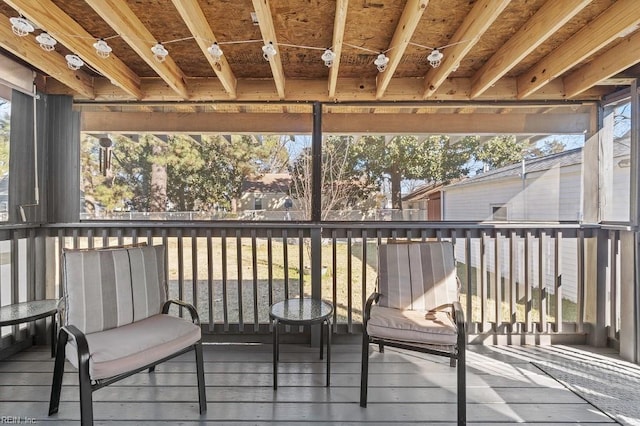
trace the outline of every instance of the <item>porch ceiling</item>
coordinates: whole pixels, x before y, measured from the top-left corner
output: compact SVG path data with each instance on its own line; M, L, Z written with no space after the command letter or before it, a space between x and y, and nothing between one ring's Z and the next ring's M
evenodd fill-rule
M481 100L485 101L596 100L640 76L640 3L636 0L333 0L37 0L4 0L0 7L4 22L0 27L0 48L38 71L41 91L58 94L72 94L77 101L304 101L460 101ZM41 28L26 37L16 37L8 20L21 14ZM53 52L43 52L34 38L44 30L59 41ZM109 59L99 57L92 45L103 37L113 49ZM64 56L71 53L80 56L87 65L76 71L67 68ZM164 63L155 60L149 48L161 41L169 53ZM432 48L440 48L444 56L439 67L433 69L427 60ZM385 71L379 73L373 63L380 51L390 58ZM332 68L327 68L319 57L330 46L336 55ZM277 53L269 62L263 58L262 45L272 41ZM225 54L217 61L206 50L216 40ZM418 106L407 112L422 112ZM453 111L463 113L464 105Z

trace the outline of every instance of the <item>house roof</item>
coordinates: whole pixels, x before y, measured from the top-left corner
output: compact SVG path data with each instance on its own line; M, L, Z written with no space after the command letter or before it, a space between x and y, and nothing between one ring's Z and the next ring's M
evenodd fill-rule
M244 181L242 185L242 192L265 193L288 193L291 182L291 176L285 172L281 174L265 174L259 177Z
M410 193L402 197L402 201L414 201L419 200L428 199L429 195L430 194L435 192L440 191L444 184L437 182L429 183L420 186Z
M192 0L133 0L123 1L85 0L3 0L0 4L0 49L38 72L40 89L47 93L70 94L78 101L116 102L121 101L234 101L245 105L219 105L218 111L238 112L257 101L393 102L398 101L467 101L471 100L528 102L538 100L594 100L629 84L638 74L640 57L634 51L640 40L640 2L633 0L474 0ZM13 33L9 19L22 16L32 21L38 29L22 38ZM58 41L51 52L43 51L34 38L45 31ZM93 45L102 39L112 50L107 59L100 56ZM78 70L68 69L66 55L76 55L85 63ZM168 53L161 62L151 48L159 42ZM335 56L329 69L321 57L329 47ZM374 62L381 54L389 60L379 71ZM265 60L262 47L273 46L274 55ZM415 114L431 106L418 105L407 110ZM216 57L208 51L216 44L223 54ZM438 64L433 55L436 50L443 55ZM282 107L295 112L295 104Z
M526 173L531 173L545 171L555 167L564 167L577 164L581 164L583 160L583 148L576 148L571 150L536 158L525 160L525 169ZM450 188L487 181L501 179L511 177L520 177L522 173L522 163L520 162L478 174L467 178L460 182L449 185L445 188ZM629 139L617 140L613 147L614 158L628 156L630 151Z
M582 148L577 148L559 153L537 158L529 159L525 159L525 169L526 173L538 172L548 170L554 167L562 167L582 163ZM522 163L520 162L496 169L487 171L468 178L458 183L450 185L447 188L457 187L475 183L512 177L520 177L522 173Z

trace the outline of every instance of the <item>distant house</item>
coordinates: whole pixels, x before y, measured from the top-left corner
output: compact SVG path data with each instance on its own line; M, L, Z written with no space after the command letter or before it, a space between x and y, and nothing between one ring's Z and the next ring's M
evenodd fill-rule
M443 183L429 183L419 187L402 198L402 210L406 220L412 220L438 221L442 220L442 209L441 198Z
M598 173L584 168L582 147L560 153L524 161L480 174L442 188L442 218L448 221L513 222L536 221L583 221L583 185L585 173ZM608 199L608 220L624 220L625 214L628 220L629 202L629 140L614 143L609 186L611 190ZM563 296L575 302L577 298L577 240L566 239L563 243L561 252L563 269ZM485 251L487 271L493 274L495 249L487 247ZM537 255L529 265L529 276L533 283L538 282ZM553 271L547 271L543 277L544 286L553 294ZM515 272L518 282L522 284L524 279L524 265L517 263ZM479 268L481 263L478 257L479 250L474 249L470 263L472 268ZM503 258L501 276L508 277L509 262ZM517 246L520 253L517 258L523 259L524 239L519 239ZM464 246L456 247L456 258L464 259ZM547 256L553 256L553 247L547 247ZM479 240L471 243L477 245Z
M594 171L584 170L582 147L543 157L525 160L519 163L482 173L442 188L442 220L499 221L512 221L516 222L529 221L583 221L583 174ZM621 140L614 144L613 160L611 178L612 194L608 208L608 220L628 220L629 162L629 149L628 140ZM625 210L628 216L622 217Z
M282 220L286 215L287 211L296 209L294 200L289 197L289 192L292 179L290 174L286 173L269 173L245 180L242 184L242 193L237 203L237 211L240 218L270 220Z

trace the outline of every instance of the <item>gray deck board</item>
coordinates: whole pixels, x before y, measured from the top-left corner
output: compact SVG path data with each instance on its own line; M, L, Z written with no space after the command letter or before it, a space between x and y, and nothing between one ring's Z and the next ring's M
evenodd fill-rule
M142 372L94 393L95 425L191 425L207 423L230 425L274 425L281 424L346 425L455 424L456 408L456 375L446 359L387 348L383 355L374 350L371 355L369 401L368 408L359 408L360 346L351 344L335 344L332 356L331 388L324 387L325 362L318 359L318 350L304 345L286 344L281 346L281 362L279 366L279 390L272 390L271 346L267 345L205 345L205 364L208 402L208 413L199 416L193 354L187 354L158 366L155 373ZM612 419L539 369L531 363L567 357L589 357L588 350L567 348L548 350L543 347L488 347L470 346L467 368L468 422L479 425L535 424L540 425L583 424L595 425L616 424ZM59 413L51 417L46 417L53 366L48 349L39 347L22 352L0 362L0 416L33 417L40 424L79 424L77 372L67 363ZM620 366L610 352L599 350L592 355Z

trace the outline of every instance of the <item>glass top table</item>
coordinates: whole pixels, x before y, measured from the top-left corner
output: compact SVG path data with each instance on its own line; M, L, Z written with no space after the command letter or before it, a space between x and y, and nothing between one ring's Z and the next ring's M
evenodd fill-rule
M320 359L323 359L323 338L325 330L327 335L327 357L326 380L326 386L330 386L330 364L331 342L331 332L330 325L333 312L333 306L325 301L306 298L308 299L289 299L273 304L270 309L270 316L273 326L273 370L274 376L273 389L277 389L277 380L279 353L279 324L298 325L308 325L321 324L320 343Z
M52 358L55 354L56 338L57 325L55 317L58 311L58 299L46 299L45 300L31 301L8 305L0 307L0 326L6 326L29 322L48 317L50 316L52 320L51 329L51 348Z

